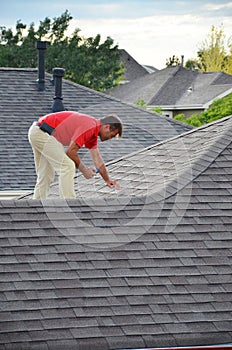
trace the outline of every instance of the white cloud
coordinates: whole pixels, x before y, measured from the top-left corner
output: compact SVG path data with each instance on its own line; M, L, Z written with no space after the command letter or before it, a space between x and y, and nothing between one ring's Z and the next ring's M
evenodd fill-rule
M225 9L232 8L232 2L227 2L229 3L221 4L207 4L206 3L205 8L210 10L217 11L223 9Z
M86 37L100 35L104 41L108 35L114 40L114 43L119 45L119 48L127 50L140 64L145 64L152 65L159 69L165 68L166 59L173 55L180 57L183 54L186 60L190 58L196 58L198 50L202 42L210 32L212 25L220 26L222 22L220 17L215 24L215 19L188 14L186 15L153 16L134 19L128 19L124 18L118 19L97 19L73 20L70 29L77 28L81 29L80 34ZM232 33L232 24L229 18L223 18L224 22L225 34Z

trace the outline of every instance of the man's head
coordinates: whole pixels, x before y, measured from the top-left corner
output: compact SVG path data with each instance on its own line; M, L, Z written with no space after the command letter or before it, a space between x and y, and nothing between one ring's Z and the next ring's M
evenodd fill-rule
M123 126L121 121L119 117L115 114L111 114L111 115L106 116L101 119L100 120L100 125L99 136L101 140L101 141L105 141L111 139L115 137L119 137L120 138L122 136Z

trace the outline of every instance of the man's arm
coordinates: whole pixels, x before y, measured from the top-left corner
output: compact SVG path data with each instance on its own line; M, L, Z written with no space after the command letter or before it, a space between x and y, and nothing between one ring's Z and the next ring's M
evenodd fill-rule
M106 167L100 153L98 148L93 148L89 150L93 161L96 168L99 169L99 172L104 180L106 182L107 186L111 188L113 186L117 189L121 188L117 182L117 181L111 179L108 174Z
M82 172L85 177L86 178L88 179L94 176L95 175L93 167L85 167L84 163L81 160L78 154L80 147L73 141L72 140L66 152L67 156L74 161L75 164L78 169Z

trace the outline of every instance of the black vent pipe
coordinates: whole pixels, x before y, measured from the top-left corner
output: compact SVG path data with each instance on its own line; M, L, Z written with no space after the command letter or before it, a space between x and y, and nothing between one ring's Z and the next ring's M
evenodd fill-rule
M40 91L44 91L45 89L45 51L47 47L47 42L43 41L37 41L36 43L36 47L38 50L38 80L37 78L38 90Z
M52 112L57 112L65 110L62 100L63 100L62 95L62 77L64 76L65 72L66 71L62 68L53 68L53 79L55 87L55 94L54 101L52 107Z

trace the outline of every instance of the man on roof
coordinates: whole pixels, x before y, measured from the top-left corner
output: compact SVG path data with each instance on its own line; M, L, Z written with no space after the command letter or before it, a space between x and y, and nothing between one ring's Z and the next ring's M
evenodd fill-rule
M110 178L105 165L98 148L98 136L102 142L117 137L121 137L123 128L122 122L118 116L114 114L98 119L91 116L72 111L63 111L45 115L39 118L38 122L34 122L30 128L28 134L29 141L33 149L37 179L34 191L33 199L46 199L51 185L54 179L55 172L59 174L59 190L61 198L76 198L74 187L74 178L76 171L76 167L80 170L86 179L91 179L98 171L108 187L112 187L119 188L117 181ZM86 167L79 157L78 152L81 147L89 148L88 149L95 166ZM66 151L64 146L67 146Z

